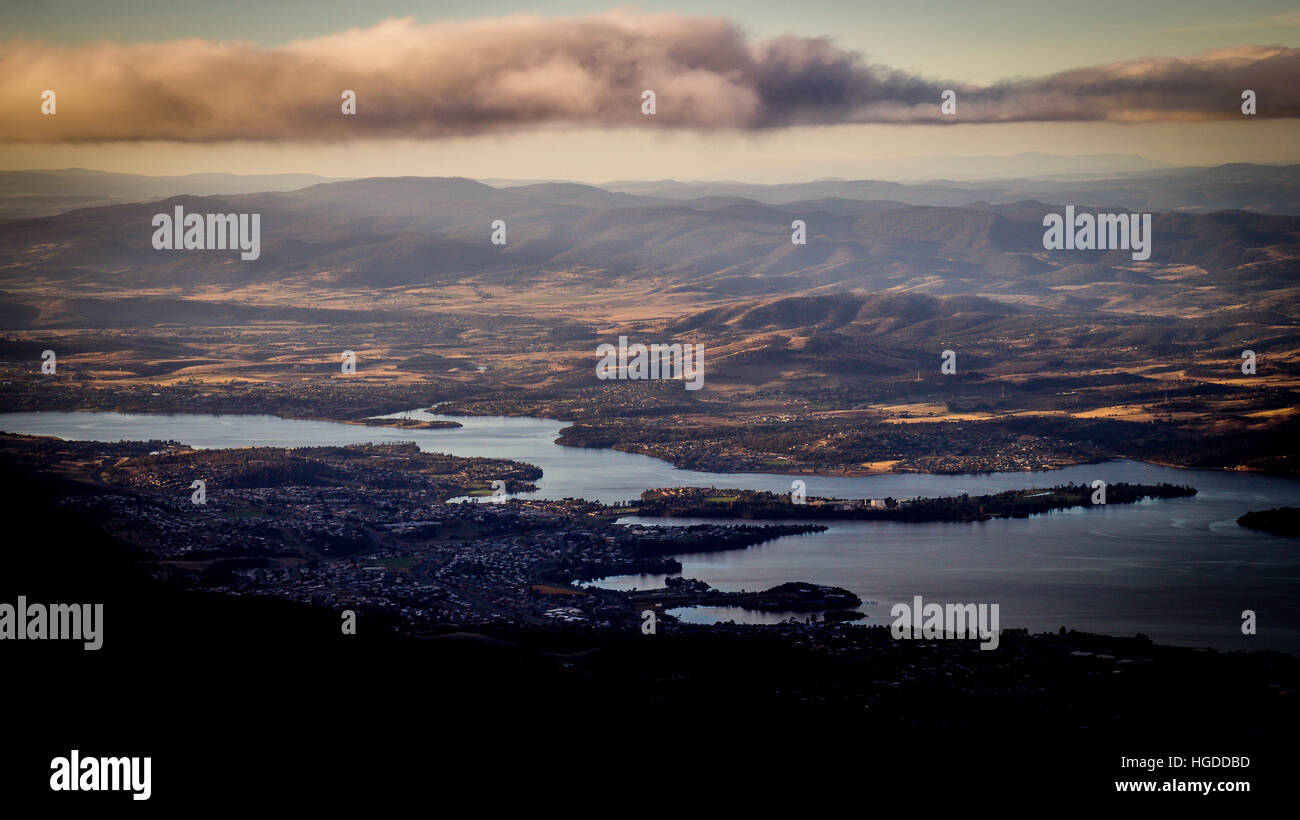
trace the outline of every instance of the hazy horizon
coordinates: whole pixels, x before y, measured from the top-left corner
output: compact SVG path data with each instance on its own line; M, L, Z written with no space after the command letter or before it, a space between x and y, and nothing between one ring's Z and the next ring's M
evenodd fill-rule
M582 184L597 187L633 183L653 183L774 185L834 181L883 181L913 184L932 182L972 182L1017 179L1121 176L1188 170L1206 170L1228 165L1285 166L1300 164L1300 160L1271 162L1259 160L1179 164L1159 162L1137 154L1056 154L1034 151L1000 155L905 156L878 162L895 164L864 176L838 174L778 181L770 181L721 176L680 177L649 175L594 179L554 176L510 177L456 173L404 173L336 176L310 171L233 171L212 167L177 173L155 173L79 165L64 165L0 167L0 173L53 173L84 172L162 178L209 176L260 177L285 176L309 176L331 181L342 181L369 178L466 178L496 187L554 183ZM930 162L971 164L942 173L937 169L927 176L917 165ZM1040 161L1040 167L1009 167L1018 162L1027 165L1029 161ZM1093 167L1065 167L1086 160ZM896 164L913 170L900 172ZM988 167L1003 162L1000 168Z

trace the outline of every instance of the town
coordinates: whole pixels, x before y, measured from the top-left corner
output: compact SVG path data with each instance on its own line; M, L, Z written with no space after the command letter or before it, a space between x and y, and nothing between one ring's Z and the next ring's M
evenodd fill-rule
M421 452L413 443L284 449L195 450L175 442L67 442L41 437L0 435L0 452L32 467L76 474L85 490L56 500L62 508L101 521L106 530L138 553L158 579L230 595L263 595L372 614L402 632L428 634L450 625L579 623L598 628L630 628L640 612L625 594L574 583L612 575L681 572L673 553L740 548L785 535L825 530L811 524L653 526L616 523L636 509L584 502L513 499L503 504L467 501L498 480L512 493L532 489L540 470L517 462L461 458ZM188 488L196 478L206 485L202 504ZM786 596L791 611L803 609L798 596Z

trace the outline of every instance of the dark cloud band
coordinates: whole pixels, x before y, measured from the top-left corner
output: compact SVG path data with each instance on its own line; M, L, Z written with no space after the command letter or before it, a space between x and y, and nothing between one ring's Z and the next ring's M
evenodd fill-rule
M99 43L75 46L10 41L0 54L0 142L214 141L247 140L324 142L379 137L436 139L550 126L765 130L796 126L856 123L936 124L1041 121L1187 121L1241 118L1241 91L1256 91L1259 118L1300 117L1300 50L1274 46L1247 47L1182 58L1155 58L1084 68L1038 78L982 86L934 81L868 62L825 38L783 37L755 43L727 19L621 13L560 20L523 16L467 23L419 25L407 18L273 48L198 39L139 44ZM957 90L957 115L940 113L940 94L948 87ZM340 93L347 88L357 92L357 116L342 116ZM56 115L41 115L41 92L49 88L57 93ZM656 91L657 113L643 116L641 90Z

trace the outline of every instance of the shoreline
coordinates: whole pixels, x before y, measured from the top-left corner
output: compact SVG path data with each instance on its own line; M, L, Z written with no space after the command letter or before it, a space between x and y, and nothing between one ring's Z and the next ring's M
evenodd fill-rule
M695 472L711 472L729 475L777 475L797 478L805 476L821 478L858 478L885 475L966 476L1016 475L1054 472L1072 467L1116 461L1126 461L1153 466L1189 471L1222 472L1243 472L1266 476L1300 480L1300 476L1291 473L1238 466L1197 467L1124 455L1052 465L1020 471L948 471L940 472L915 469L843 470L832 472L807 470L783 472L744 469L702 470L688 464L682 464L657 455L629 450L618 446L592 447L564 442L562 433L574 424L563 419L525 415L458 413L434 413L433 409L422 407L391 411L360 419L352 419L313 415L293 415L280 412L227 412L126 410L78 407L69 409L29 410L0 410L0 424L6 415L20 413L112 413L122 415L199 416L264 416L289 421L307 421L416 430L465 429L462 423L449 420L445 425L410 427L399 423L372 423L370 419L383 419L399 413L424 412L440 415L479 419L495 417L541 421L567 425L556 432L561 436L552 440L553 445L577 449L610 450L653 458L675 468ZM394 417L393 422L403 421Z
M613 578L623 576L629 576L629 574L646 574L644 573L637 573L617 572L611 574L603 573L599 576L599 580L607 580L607 578ZM687 550L672 550L667 552L667 556L676 556L688 554L692 554L693 550L685 549ZM789 576L785 576L785 582L793 582L788 580ZM0 420L3 420L3 416L0 416ZM591 580L597 580L594 576ZM859 594L866 595L859 591ZM725 603L723 602L714 602L717 603ZM247 413L243 414L247 416ZM1199 644L1194 646L1200 646Z

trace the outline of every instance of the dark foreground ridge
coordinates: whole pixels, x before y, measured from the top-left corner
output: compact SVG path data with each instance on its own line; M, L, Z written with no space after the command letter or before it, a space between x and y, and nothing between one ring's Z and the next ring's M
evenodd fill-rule
M919 745L948 754L961 739L979 738L980 757L1022 791L1097 793L1117 777L1117 761L1158 739L1184 753L1254 755L1256 783L1299 726L1300 660L1275 652L1223 653L1155 645L1143 638L1005 631L997 651L981 651L974 640L896 641L885 627L789 622L774 626L698 626L661 621L658 633L598 631L578 623L449 625L424 638L399 634L381 615L361 615L357 635L342 635L334 608L261 595L229 596L188 588L183 579L153 569L94 523L50 504L66 487L50 475L1 473L6 520L42 521L40 540L10 540L0 559L0 600L103 602L104 648L92 653L71 642L13 641L0 646L24 704L10 713L6 730L7 802L45 788L48 760L71 749L154 756L154 805L197 798L235 802L293 777L314 783L344 760L347 772L329 794L381 793L392 780L433 783L471 771L494 771L512 783L541 774L557 778L635 765L658 732L671 731L679 744L706 730L717 742L815 755L819 776L832 777L838 763L824 753L827 729L897 753ZM493 740L521 725L536 729L504 751ZM608 749L589 761L574 746L605 743ZM414 738L429 750L415 757L395 751ZM725 749L713 772L732 772Z

